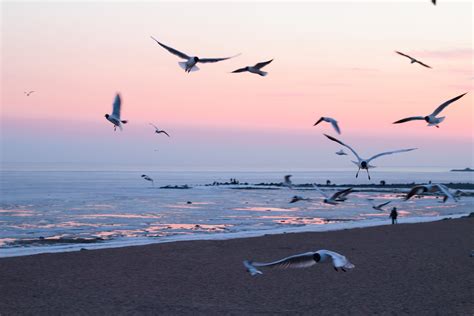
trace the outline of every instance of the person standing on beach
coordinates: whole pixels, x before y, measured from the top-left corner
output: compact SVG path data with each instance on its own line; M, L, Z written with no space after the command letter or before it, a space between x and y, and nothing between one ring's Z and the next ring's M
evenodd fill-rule
M395 207L393 207L389 216L392 220L392 224L396 224L397 223L397 219L398 215L397 208Z

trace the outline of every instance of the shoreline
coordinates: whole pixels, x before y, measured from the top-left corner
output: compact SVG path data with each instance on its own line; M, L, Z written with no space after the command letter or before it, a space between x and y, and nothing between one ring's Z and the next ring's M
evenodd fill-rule
M121 248L136 247L155 244L185 242L188 241L205 241L256 238L269 235L278 235L290 233L329 232L344 230L362 229L365 228L392 225L388 217L385 219L376 219L352 221L345 221L315 225L307 225L292 227L281 227L273 229L242 231L238 232L205 234L185 235L167 236L154 239L151 237L135 237L124 240L117 239L103 242L88 243L60 244L49 246L23 247L19 247L0 248L0 258L7 258L28 256L42 254L70 252L75 252L85 250L97 250ZM456 214L437 216L409 217L398 217L399 224L414 224L441 221L447 219L456 219L470 216L468 212L460 214Z
M472 294L474 258L469 256L474 247L474 218L461 218L425 223L391 225L325 232L292 233L240 239L165 243L133 247L48 254L0 259L0 315L25 314L45 315L58 314L165 314L182 315L209 314L213 315L284 314L324 315L343 314L371 314L462 315L471 314L474 309ZM344 254L356 267L347 273L335 272L330 264L319 264L307 269L265 270L263 275L251 277L242 265L243 260L269 261L304 252L327 249Z

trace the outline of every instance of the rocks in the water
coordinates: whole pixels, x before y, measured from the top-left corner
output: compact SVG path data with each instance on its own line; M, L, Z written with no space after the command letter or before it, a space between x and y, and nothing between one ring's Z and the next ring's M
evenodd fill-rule
M184 185L177 185L171 186L173 185L168 185L160 187L160 189L191 189L191 187L186 184Z
M186 204L188 204L188 205L193 203L191 201L187 201Z

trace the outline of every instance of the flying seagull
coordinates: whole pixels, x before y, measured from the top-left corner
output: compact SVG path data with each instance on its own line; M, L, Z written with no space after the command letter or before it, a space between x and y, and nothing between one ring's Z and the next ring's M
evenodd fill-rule
M145 180L152 182L152 183L154 187L154 180L150 177L144 174L142 174L141 177Z
M269 64L273 61L273 59L268 61L258 63L253 66L248 66L232 71L232 73L250 72L251 73L257 74L261 76L266 76L268 73L264 71L260 70L264 67Z
M160 130L157 126L151 123L148 123L155 128L155 133L159 134L162 133L168 136L169 137L170 137L168 133L164 130Z
M440 192L443 196L443 202L445 202L450 198L454 200L454 202L458 200L450 193L448 188L445 185L441 184L426 184L424 185L418 185L413 187L408 193L405 198L405 201L416 195L420 195L424 193L431 193Z
M411 151L417 149L417 148L404 149L387 152L380 153L376 155L375 155L368 159L364 159L359 156L356 151L349 146L345 144L339 140L333 137L326 134L324 134L326 137L335 142L349 149L355 155L358 160L357 162L355 161L351 161L358 166L358 170L356 174L357 179L360 169L364 169L367 170L368 178L370 180L369 168L373 168L376 167L369 164L369 162L379 157L396 153L406 152Z
M323 263L331 260L335 270L338 271L339 268L346 273L346 269L352 269L356 267L344 256L335 252L327 250L319 250L314 252L308 252L291 256L280 260L268 263L262 263L245 260L243 263L248 272L253 276L264 273L257 269L262 267L267 268L288 269L286 268L305 268L310 267L318 263Z
M113 104L113 111L111 115L107 114L105 114L105 118L113 124L114 124L114 132L118 126L122 131L123 129L123 125L121 124L126 124L128 120L121 120L120 116L121 108L121 99L120 94L117 93Z
M434 110L434 112L426 116L417 116L405 118L397 121L392 124L396 124L403 123L410 121L417 120L423 120L427 122L429 124L426 126L435 126L439 129L439 124L444 121L445 117L437 117L446 107L455 101L456 101L465 95L467 92L463 94L462 94L443 103Z
M293 176L291 175L285 175L284 178L283 186L289 187L291 189L293 184L292 183L291 179L289 179Z
M405 54L398 51L394 51L398 54L401 55L410 59L411 64L416 63L418 63L423 66L427 68L433 68L429 66L430 65L425 64L422 62L410 56Z
M186 60L185 62L178 62L179 66L184 69L188 73L193 71L197 71L200 69L195 65L198 63L213 63L229 59L237 56L241 54L238 54L230 57L220 58L200 58L196 56L189 56L175 49L165 45L161 43L156 39L152 35L151 38L156 41L159 45L167 50L172 54Z
M25 90L24 94L27 96L31 96L29 95L33 93L36 91L30 91L26 92Z
M389 204L390 203L392 202L390 201L386 202L385 202L378 205L376 205L371 202L372 204L372 208L379 211L384 211L383 208L385 206Z
M335 119L328 117L322 117L312 126L315 126L319 124L320 122L324 121L330 123L334 129L338 134L341 134L340 127L339 129L338 123Z
M337 153L336 151L336 155L347 155L347 153L342 150L344 149L339 150Z
M353 188L350 188L339 191L335 193L330 197L318 187L316 186L315 185L316 190L317 190L325 197L323 201L324 203L332 205L336 205L340 202L347 200L347 195L348 195L352 192Z

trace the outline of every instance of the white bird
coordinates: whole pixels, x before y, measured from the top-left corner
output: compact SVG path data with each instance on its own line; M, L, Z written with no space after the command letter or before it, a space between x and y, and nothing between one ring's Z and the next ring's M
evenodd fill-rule
M273 61L273 59L268 61L258 63L253 66L249 66L232 71L232 73L250 72L251 73L257 74L261 76L266 76L268 73L264 71L260 70L264 67L269 64Z
M429 66L430 65L425 64L422 62L410 56L405 54L398 51L394 51L398 54L401 55L410 59L410 63L413 64L413 63L417 63L427 68L433 68Z
M291 256L280 260L268 263L262 263L245 260L243 263L248 272L253 276L263 273L257 269L262 267L267 268L287 269L288 268L305 268L310 267L318 263L327 263L330 259L336 272L339 268L346 273L346 269L352 269L356 267L344 256L335 252L327 250L319 250L314 252L308 252Z
M154 187L154 180L150 177L144 174L142 174L141 177L145 180L152 182L152 183Z
M155 133L159 134L162 133L168 136L169 137L170 137L168 133L164 130L160 130L157 126L151 123L148 123L155 128Z
M113 124L114 124L114 131L116 131L116 128L119 127L121 131L122 129L123 131L123 124L127 124L127 120L121 120L120 116L121 110L121 98L119 94L117 92L113 105L113 111L111 115L107 114L105 114L105 118Z
M369 162L379 157L396 153L406 152L411 151L417 149L417 148L404 149L387 152L380 153L371 157L368 159L364 159L359 156L356 151L349 146L345 144L339 140L333 137L326 134L324 134L326 137L335 142L349 149L355 155L358 160L357 162L355 161L351 161L358 166L358 170L356 174L356 178L357 178L360 170L363 169L367 170L368 178L370 180L369 168L374 168L376 167L369 164Z
M416 195L420 195L424 193L434 193L438 192L442 194L443 196L443 203L447 201L449 197L450 198L457 202L457 199L450 193L448 188L445 185L441 184L425 184L423 185L418 185L413 187L407 194L405 198L405 201Z
M346 151L345 153L343 149L339 150L337 153L336 151L336 155L347 155Z
M429 124L426 126L435 126L438 128L440 127L437 125L444 121L445 117L437 117L447 106L464 96L466 93L463 94L458 96L443 103L434 110L434 112L426 116L418 116L405 118L397 121L392 124L397 124L415 120L423 120L427 122Z
M350 188L339 191L335 193L330 197L317 186L315 186L316 190L320 193L325 197L323 201L324 203L332 205L336 205L340 202L347 200L347 196L352 192L353 188Z
M283 186L289 187L291 189L293 184L292 183L291 179L289 179L293 176L291 175L285 175L284 178Z
M338 134L341 134L340 127L339 129L338 123L335 119L328 117L322 117L312 126L315 126L319 124L320 122L324 121L330 123L334 129Z
M162 47L169 51L170 53L175 55L187 61L183 62L178 62L179 66L184 69L186 73L192 72L200 70L196 65L198 63L213 63L229 59L237 56L241 54L238 54L230 57L220 58L200 58L196 56L190 56L175 49L165 45L161 43L156 39L152 35L151 38L155 41Z
M27 96L31 96L29 95L33 93L36 91L32 91L26 92L25 90L24 94Z
M385 202L377 205L372 202L371 202L373 210L374 209L380 211L384 211L383 208L385 206L392 202L390 201L386 202Z

